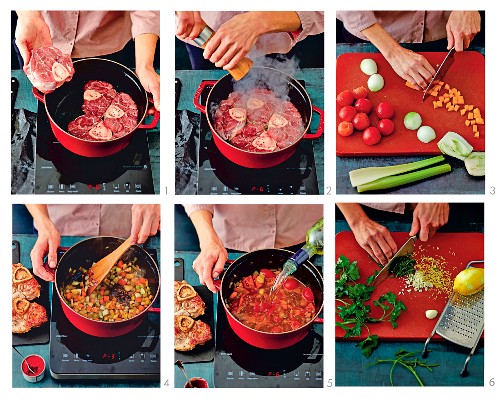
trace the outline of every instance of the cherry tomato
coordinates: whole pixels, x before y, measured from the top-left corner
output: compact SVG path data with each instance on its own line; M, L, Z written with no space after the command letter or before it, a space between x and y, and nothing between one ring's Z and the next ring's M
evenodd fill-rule
M380 142L381 138L381 135L379 130L375 127L369 127L363 131L363 142L367 145L374 145Z
M377 126L382 136L387 136L393 133L395 126L393 121L389 119L381 119L378 124Z
M314 295L311 289L312 288L306 287L302 290L302 296L308 301L314 301Z
M292 290L295 289L300 285L298 281L294 278L290 277L284 282L283 286L288 290Z
M352 93L355 99L358 100L356 99L366 98L368 94L368 93L367 89L364 86L360 86L352 91Z
M355 110L359 113L364 113L369 114L372 109L372 105L371 101L365 98L361 98L356 101L354 105Z
M368 117L366 113L357 113L353 119L352 123L355 129L358 130L362 131L369 127L370 126L370 122Z
M376 113L379 118L384 119L389 119L393 117L394 115L394 108L391 103L385 102L381 102L376 108Z
M351 105L354 101L354 97L352 93L348 90L344 90L338 94L336 100L338 105L342 107Z
M338 133L342 136L350 136L353 132L354 130L353 125L351 122L343 121L338 126Z
M346 121L351 122L357 112L354 106L345 106L341 108L339 112L339 117L342 121Z
M265 277L270 278L275 278L275 275L271 270L267 269L261 269L260 272L261 273L265 275Z

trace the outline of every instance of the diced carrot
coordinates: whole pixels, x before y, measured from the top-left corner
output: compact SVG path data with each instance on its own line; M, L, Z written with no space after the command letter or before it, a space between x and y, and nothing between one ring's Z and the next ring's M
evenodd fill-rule
M444 100L444 96L440 96L438 97L439 101L443 101Z
M140 303L141 301L142 303L142 297L138 296L140 297L136 297L135 300L135 301Z
M470 120L467 119L465 122L465 125L468 126L470 125Z
M473 113L475 115L480 115L480 110L478 108L474 108Z
M476 125L476 121L475 120L471 120L470 123L472 125Z
M138 308L138 309L141 313L143 311L145 307L143 305L139 305Z
M434 109L438 108L437 101L433 101L433 107Z
M72 298L72 294L71 292L67 292L65 295L66 299L71 300Z
M437 97L438 96L438 92L434 91L433 91L429 94L432 96Z
M464 100L463 96L459 96L461 97L458 97L458 104L462 105L464 104Z
M445 84L443 81L439 81L438 85L441 87Z
M415 86L411 83L408 81L406 81L405 85L410 88L418 91L421 89Z
M454 107L453 106L449 106L451 107L448 107L448 110L449 112L454 111Z
M461 92L457 90L455 92L456 97L460 97L461 96Z
M442 96L445 98L449 98L450 96L450 94L448 93L446 93Z
M474 119L474 116L472 112L469 112L467 118L467 119L471 120Z
M445 97L443 101L444 103L448 103L450 100L450 98L449 97Z
M459 105L458 104L454 106L454 111L458 111L459 109Z
M436 102L438 107L442 107L443 105L442 101L438 101Z
M460 114L463 116L464 116L467 110L464 108L460 110Z
M477 117L475 118L476 124L482 125L484 124L484 120L480 117Z
M476 132L474 135L475 138L479 138L479 132Z
M450 88L451 87L447 84L444 85L446 86L444 86L446 90L449 90Z
M473 127L473 131L474 133L478 132L478 128L477 125L474 125Z
M105 302L109 302L110 298L109 295L107 295L103 296L104 303Z

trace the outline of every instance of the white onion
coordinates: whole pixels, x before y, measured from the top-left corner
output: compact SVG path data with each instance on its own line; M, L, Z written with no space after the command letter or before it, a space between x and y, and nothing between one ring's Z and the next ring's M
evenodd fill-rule
M405 115L404 120L404 124L407 129L412 130L416 130L420 127L422 123L422 119L420 115L416 112L410 112Z
M368 75L372 75L377 73L378 70L377 65L373 59L366 58L368 59L363 59L361 63L360 64L360 68L362 72Z
M435 139L436 138L436 134L433 128L429 126L422 126L418 129L417 133L417 137L420 141L424 143L428 143Z
M384 81L383 77L379 74L374 74L369 77L367 85L371 92L376 92L380 90L384 87Z

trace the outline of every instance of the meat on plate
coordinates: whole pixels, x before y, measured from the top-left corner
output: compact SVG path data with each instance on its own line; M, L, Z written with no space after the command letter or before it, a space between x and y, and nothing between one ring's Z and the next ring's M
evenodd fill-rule
M296 107L289 101L277 97L273 91L262 88L258 88L245 91L233 91L226 100L221 101L214 115L215 130L221 137L240 149L252 152L271 152L280 150L288 147L295 143L303 134L304 126L302 118Z

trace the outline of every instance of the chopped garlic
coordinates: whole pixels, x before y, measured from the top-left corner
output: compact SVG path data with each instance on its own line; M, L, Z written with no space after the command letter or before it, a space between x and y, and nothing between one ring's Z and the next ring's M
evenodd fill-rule
M426 318L430 319L434 319L438 314L439 313L435 310L428 310L425 312Z

